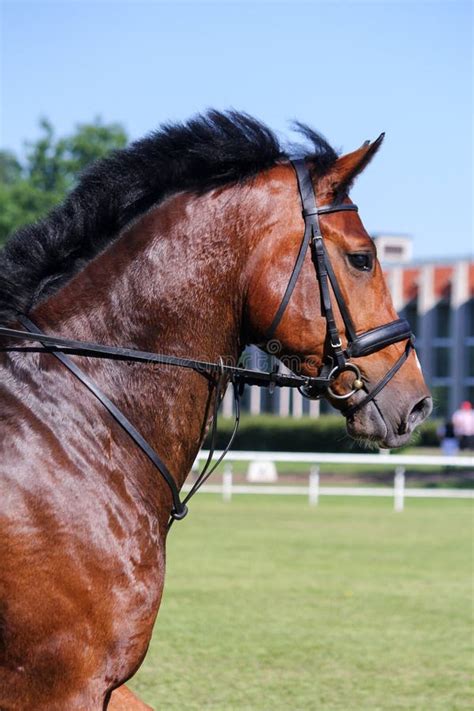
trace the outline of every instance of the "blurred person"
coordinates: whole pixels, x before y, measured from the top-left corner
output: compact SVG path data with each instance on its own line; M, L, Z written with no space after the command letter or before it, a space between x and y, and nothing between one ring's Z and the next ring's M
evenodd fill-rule
M444 456L453 456L457 454L459 450L459 442L457 437L452 419L448 419L437 429L437 434L440 439L440 447Z
M460 449L463 450L467 450L474 449L474 411L470 402L468 401L464 401L453 415L452 420L455 435L458 440Z

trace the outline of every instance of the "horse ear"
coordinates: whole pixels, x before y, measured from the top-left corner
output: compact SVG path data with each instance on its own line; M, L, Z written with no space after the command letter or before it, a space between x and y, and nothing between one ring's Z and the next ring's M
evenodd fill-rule
M383 141L385 135L383 132L374 142L365 141L361 147L354 151L338 158L327 177L332 191L335 196L340 195L346 195L349 191L355 179L366 167L378 150Z

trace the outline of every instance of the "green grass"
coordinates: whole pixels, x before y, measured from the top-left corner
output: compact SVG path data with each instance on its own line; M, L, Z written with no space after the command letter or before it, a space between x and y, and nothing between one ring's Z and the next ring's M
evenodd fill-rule
M467 501L408 500L405 512L393 514L391 500L324 498L319 507L310 509L303 497L242 496L225 505L218 497L200 494L193 502L189 518L170 532L165 594L147 659L130 686L156 709L187 710L298 711L453 711L473 708L468 680L473 670L471 594L473 504Z

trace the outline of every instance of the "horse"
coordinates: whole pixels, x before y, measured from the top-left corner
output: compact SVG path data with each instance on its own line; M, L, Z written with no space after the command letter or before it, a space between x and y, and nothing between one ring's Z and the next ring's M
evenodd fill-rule
M279 357L289 357L308 397L320 397L321 373L330 366L325 397L346 416L348 434L376 446L391 448L406 444L412 432L431 412L431 399L409 336L395 313L374 246L349 197L350 186L380 148L384 136L340 157L322 136L300 123L305 140L297 150L301 176L296 173L287 151L268 127L245 113L211 111L181 124L171 124L92 165L62 204L40 222L14 233L0 255L0 321L26 340L1 339L0 574L0 709L5 710L59 711L148 708L123 686L140 667L148 647L163 591L170 513L178 517L173 495L185 482L222 395L214 378L199 368L172 367L165 362L134 362L84 353L69 356L140 432L172 476L172 485L112 416L56 356L62 338L102 343L210 363L235 363L248 343L270 348L278 341ZM54 339L34 346L26 338L26 322ZM310 254L301 247L303 243L316 245ZM351 363L339 360L351 350Z

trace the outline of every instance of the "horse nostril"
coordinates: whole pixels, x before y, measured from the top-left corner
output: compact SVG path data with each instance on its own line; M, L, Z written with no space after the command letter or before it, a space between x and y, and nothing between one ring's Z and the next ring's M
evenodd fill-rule
M432 397L425 397L418 402L412 409L407 418L406 422L402 423L401 430L404 430L400 434L413 431L415 427L422 423L428 416L431 412L432 408Z
M406 420L402 421L398 429L398 434L403 435L412 432L417 426L423 422L430 413L432 409L432 401L431 397L426 397L417 402L410 412Z

